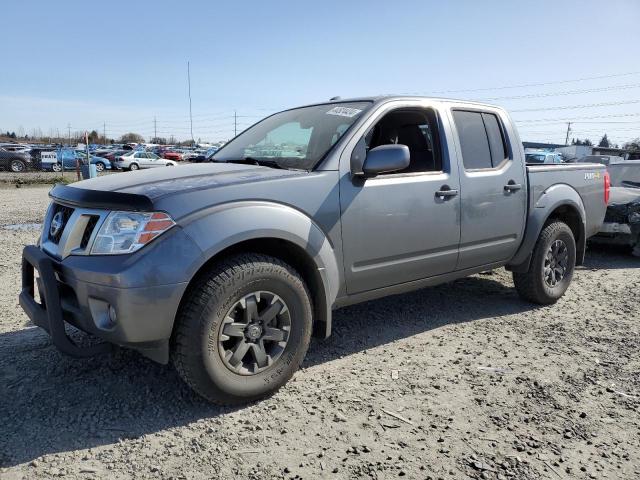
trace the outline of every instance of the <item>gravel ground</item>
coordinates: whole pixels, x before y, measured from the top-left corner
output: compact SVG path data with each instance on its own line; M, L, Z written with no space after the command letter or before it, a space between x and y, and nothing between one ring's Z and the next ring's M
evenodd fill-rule
M236 478L516 478L640 478L640 399L639 318L640 260L614 250L589 250L586 265L578 269L568 293L554 306L540 308L518 300L509 275L502 270L461 280L446 285L341 309L335 313L334 334L328 341L313 341L302 370L272 398L243 408L232 409L209 406L183 385L170 367L157 365L132 352L120 351L111 356L76 361L59 354L42 331L29 325L17 302L21 247L36 240L37 231L5 229L8 224L41 222L47 202L47 187L0 188L0 282L4 287L0 297L0 478L171 478L175 479Z

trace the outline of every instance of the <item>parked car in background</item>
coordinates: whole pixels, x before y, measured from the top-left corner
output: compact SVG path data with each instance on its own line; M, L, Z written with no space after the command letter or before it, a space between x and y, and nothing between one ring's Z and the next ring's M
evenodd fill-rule
M68 148L64 148L60 149L34 149L34 158L41 154L41 152L47 151L56 153L57 162L40 162L40 168L43 170L58 172L65 170L72 170L76 168L77 161L84 162L86 159L86 151L76 150ZM105 158L96 156L90 154L90 163L95 165L98 172L101 172L112 169L112 165L110 161Z
M14 172L24 172L32 167L32 161L31 156L29 153L22 151L10 151L0 146L0 168Z
M182 153L174 150L166 150L161 156L165 159L176 161L182 161L183 157Z
M612 186L610 190L610 198L605 217L604 222L598 234L592 238L592 242L616 245L623 245L631 248L634 256L640 257L640 188L628 187L614 187Z
M526 164L557 164L564 163L561 155L557 153L553 152L526 152L525 155Z
M118 157L114 163L116 168L124 170L134 170L177 165L175 161L164 159L150 152L132 151Z
M113 150L103 156L105 158L111 162L116 162L117 158L129 152L130 152L130 150L118 149L117 150Z
M203 152L199 152L196 156L191 157L187 160L193 163L198 163L209 162L213 156L219 149L216 147L212 147Z
M25 152L25 153L29 151L31 147L29 145L19 144L7 143L9 144L0 144L0 148L2 148L7 151L14 152Z

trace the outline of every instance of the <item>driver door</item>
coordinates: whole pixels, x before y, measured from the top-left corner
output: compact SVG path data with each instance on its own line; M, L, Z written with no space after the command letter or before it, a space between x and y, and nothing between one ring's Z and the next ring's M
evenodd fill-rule
M401 138L395 143L404 144L410 143L411 162L408 171L382 174L372 178L353 178L349 168L349 158L341 157L341 171L340 194L344 264L347 294L353 294L409 282L454 271L456 266L460 237L460 194L442 197L437 193L443 190L460 191L457 166L450 164L446 146L439 141L444 137L442 121L434 109L422 108L433 112L428 116L435 121L421 124L415 120L409 127L417 135L419 129L426 135L432 135L430 142L432 155L439 156L431 165L420 169L420 163L424 156L419 147L420 142L409 142ZM402 128L407 127L406 122L397 124ZM366 138L368 130L360 134Z

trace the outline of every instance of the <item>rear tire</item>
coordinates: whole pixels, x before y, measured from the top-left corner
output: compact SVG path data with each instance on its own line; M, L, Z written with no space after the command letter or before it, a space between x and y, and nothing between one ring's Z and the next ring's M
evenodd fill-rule
M178 315L173 338L172 358L174 366L183 380L200 395L211 402L222 405L231 405L254 401L270 395L287 382L300 366L306 354L312 330L312 310L310 296L301 277L291 266L273 257L257 254L239 254L223 261L204 274L189 291Z
M99 172L99 173L104 171L106 166L105 165L105 164L101 162L97 162L95 163L96 169L96 171Z
M52 170L55 172L61 172L62 170L62 165L59 163L54 163L52 166Z
M576 258L576 249L574 236L569 226L560 221L555 221L544 227L534 248L529 269L526 273L513 272L513 278L516 289L521 298L531 302L543 305L553 304L565 293L572 279Z
M132 163L129 168L130 171L134 171L139 170L139 168L138 164L134 163Z

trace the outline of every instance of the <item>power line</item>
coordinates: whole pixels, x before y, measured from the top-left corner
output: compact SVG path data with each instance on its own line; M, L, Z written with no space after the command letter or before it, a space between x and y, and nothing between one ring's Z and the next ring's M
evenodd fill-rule
M510 110L510 112L515 113L525 112L544 111L559 110L574 109L591 108L607 106L612 106L634 104L640 103L640 100L632 100L630 101L606 102L598 103L575 105L570 105L551 107L538 108L522 109Z
M448 93L454 93L473 92L497 90L511 89L544 86L578 82L590 80L595 80L609 78L614 78L640 74L640 71L633 71L635 72L630 72L614 74L585 77L574 79L545 82L532 83L512 85L506 85L494 87L490 87L470 89L444 90L430 92L435 94Z
M640 88L640 83L636 83L634 84L628 84L605 87L585 89L567 90L565 91L529 94L483 98L482 101L511 100L535 98L543 98L548 97L572 95L590 93L596 93L637 88Z
M516 123L526 123L549 122L555 122L566 123L566 121L570 121L587 119L610 118L640 116L640 113L628 113L626 114L597 115L592 116L580 117L554 118L541 119L521 120L515 120Z

